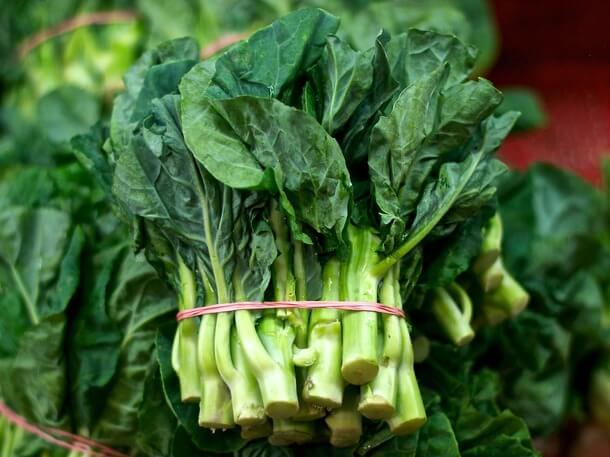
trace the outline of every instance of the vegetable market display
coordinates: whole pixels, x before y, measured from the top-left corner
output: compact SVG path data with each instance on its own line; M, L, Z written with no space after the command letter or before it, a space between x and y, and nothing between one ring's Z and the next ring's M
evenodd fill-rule
M607 420L608 388L607 260L608 207L601 193L566 173L541 165L524 175L509 173L493 155L518 118L505 108L500 92L484 79L474 79L476 50L453 37L432 31L384 32L355 48L335 16L313 8L293 12L205 61L194 39L166 41L143 54L124 75L125 89L114 101L111 118L67 143L65 134L30 165L10 157L0 175L0 302L4 311L0 323L0 398L33 423L70 430L134 456L263 455L405 455L420 456L537 455L530 438L552 432L566 417L589 412L601 421ZM374 302L406 310L407 319L388 314L324 309L273 309L212 314L176 322L176 312L217 303L320 300ZM0 456L68 455L5 421L0 421ZM572 223L560 223L569 212Z

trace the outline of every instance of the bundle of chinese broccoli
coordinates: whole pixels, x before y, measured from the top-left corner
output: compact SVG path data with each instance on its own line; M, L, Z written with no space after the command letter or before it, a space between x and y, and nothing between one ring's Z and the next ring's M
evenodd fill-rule
M211 58L200 62L198 46L190 39L171 40L144 54L125 76L126 91L115 99L109 135L103 149L83 148L80 156L106 186L123 218L131 224L135 243L175 292L180 311L211 304L274 301L320 301L368 302L406 309L422 295L436 316L438 326L453 339L454 326L469 325L471 311L454 303L469 299L461 282L473 275L491 298L485 300L481 316L492 322L520 311L528 297L496 299L504 308L493 307L496 294L523 292L503 268L499 256L499 220L494 218L496 181L506 168L493 155L516 121L516 113L493 115L503 96L486 79L469 79L477 52L452 36L412 29L394 36L382 31L367 51L356 51L336 37L339 19L319 9L303 9L284 17ZM419 322L384 313L333 309L269 309L258 311L236 310L179 321L170 352L161 332L158 350L165 395L183 427L192 431L193 421L211 431L238 429L244 439L268 436L270 443L280 445L326 440L336 447L357 444L366 421L386 422L392 435L410 434L426 422L426 413L415 374L411 331ZM183 403L198 403L198 418L184 412ZM446 320L455 311L463 323Z

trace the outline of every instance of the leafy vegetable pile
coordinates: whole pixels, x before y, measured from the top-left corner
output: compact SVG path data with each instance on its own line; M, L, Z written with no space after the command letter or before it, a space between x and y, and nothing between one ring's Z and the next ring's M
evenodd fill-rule
M393 37L383 32L368 51L355 51L335 36L339 20L323 11L305 9L286 16L211 59L197 64L198 47L187 38L168 42L145 54L125 76L126 91L115 100L108 142L93 148L94 138L75 140L80 155L103 183L134 230L135 241L177 295L181 311L206 304L265 300L331 300L379 302L397 308L415 296L434 295L432 310L449 336L461 345L470 339L471 300L456 280L480 251L481 233L494 211L495 180L506 168L492 156L515 122L516 113L493 116L502 95L485 80L468 81L476 52L450 36L415 30ZM362 433L362 417L387 423L393 435L411 434L425 423L426 413L413 368L414 356L407 322L395 316L332 310L268 310L258 313L238 311L179 322L174 338L170 364L178 376L181 402L199 402L198 424L211 430L240 427L244 440L269 435L270 443L282 445L312 441L320 436L318 419L324 418L331 445L357 445ZM476 267L488 299L482 307L486 319L494 323L523 309L528 296L505 271L499 258L499 219L493 218L486 232L486 243ZM170 398L181 424L192 429L178 408ZM165 365L162 337L158 342L161 367Z

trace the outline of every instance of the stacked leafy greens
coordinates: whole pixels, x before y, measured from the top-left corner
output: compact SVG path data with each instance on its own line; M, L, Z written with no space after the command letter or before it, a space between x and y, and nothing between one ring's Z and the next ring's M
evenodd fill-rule
M567 417L583 420L591 416L606 424L609 394L607 361L610 338L608 322L608 232L607 191L603 193L574 175L551 166L538 164L532 167L525 173L512 173L500 186L500 211L505 225L504 250L506 264L531 294L531 306L517 317L493 329L483 330L475 361L496 370L506 380L501 395L502 403L524 419L535 435L546 435L558 429Z
M0 381L0 400L35 424L68 429L124 449L135 447L139 411L143 398L144 385L156 362L150 357L158 324L173 315L174 299L145 259L136 259L129 246L127 231L111 212L103 191L92 182L90 174L77 163L48 167L15 165L4 172L1 184L0 211L2 221L0 259L0 305L4 313L0 323L0 363L3 374ZM0 427L0 440L4 456L63 455L61 449L37 439L22 429L3 421Z
M98 134L72 141L82 162L97 176L132 229L135 242L176 294L179 309L238 301L329 300L380 302L398 309L441 291L454 290L469 303L460 277L493 270L510 279L499 260L497 219L493 219L497 179L506 168L492 156L516 121L516 113L492 114L503 98L485 79L470 80L476 52L454 37L415 29L399 35L380 34L369 49L358 52L337 37L338 19L321 10L303 9L282 18L212 58L198 63L198 46L188 38L167 42L144 54L125 76L126 91L115 100L108 141ZM407 321L379 313L267 309L260 312L239 311L189 319L163 329L156 340L161 380L149 380L142 420L151 420L159 403L154 386L160 382L174 418L162 424L173 431L173 441L143 436L146 446L179 454L185 436L203 451L226 452L241 450L246 440L267 436L275 446L327 440L334 446L354 446L365 436L360 452L366 452L396 435L412 434L426 423L425 403L433 415L415 439L439 426L455 450L476 446L479 434L450 424L467 411L493 428L504 419L515 424L496 436L532 453L523 424L495 405L496 390L457 405L442 397L443 385L431 384L442 396L424 390L423 400L414 371L414 353ZM469 324L470 314L465 308L455 323L442 321L447 312L461 311L447 302L439 325L451 335L454 326ZM451 349L432 349L429 364L432 370ZM505 318L523 306L501 297ZM468 385L472 375L466 363L456 385ZM388 426L378 432L376 422ZM507 282L499 280L488 291ZM499 446L494 436L488 446Z

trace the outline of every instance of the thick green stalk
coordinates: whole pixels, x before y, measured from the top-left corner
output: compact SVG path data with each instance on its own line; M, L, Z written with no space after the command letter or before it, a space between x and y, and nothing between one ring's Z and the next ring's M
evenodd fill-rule
M292 324L297 324L301 316L297 313L265 310L256 329L248 312L236 312L239 333L247 338L247 356L249 364L257 379L262 395L267 415L275 419L281 419L294 416L298 412L299 406L295 373L292 357L292 348L295 338L295 328ZM290 248L287 229L278 208L273 208L271 214L271 225L274 232L279 253L273 265L273 279L274 299L279 300L295 300L295 282L289 261Z
M420 428L426 421L426 414L414 371L414 366L413 353L408 326L405 320L401 318L400 323L403 348L401 362L398 369L398 378L399 380L396 401L396 408L395 415L387 421L390 429L393 434L399 436L408 434L413 432Z
M243 345L247 344L242 339L242 332L237 332L233 326L234 313L221 313L217 315L214 344L214 350L216 362L219 373L231 392L234 423L244 426L260 424L265 421L263 402L256 381L245 361Z
M420 363L426 360L430 353L430 341L427 337L423 335L418 335L413 342L413 346L414 358L415 363Z
M480 252L473 265L474 271L478 274L489 269L493 263L497 260L501 252L501 246L503 234L502 222L499 213L496 213L488 222L483 230L483 240L481 246Z
M485 295L483 305L483 313L487 321L493 325L518 314L526 307L529 302L529 295L507 270L503 268L503 278L501 283L496 289Z
M178 376L180 385L181 399L184 402L190 402L199 401L201 392L197 353L198 337L198 333L197 322L193 319L186 319L179 322L176 335L174 342L172 361L173 367ZM196 307L197 299L196 281L193 273L180 257L178 257L179 271L179 291L178 306L181 311Z
M284 325L274 316L263 316L258 323L258 335L273 365L272 370L261 370L257 377L265 403L266 414L275 419L281 419L291 417L297 414L299 407L295 374L292 353L295 336L293 327L288 324Z
M498 257L488 268L476 273L479 283L481 287L485 293L490 292L498 288L501 284L504 278L505 271L501 257Z
M273 431L269 439L270 443L275 446L286 446L294 444L301 445L313 441L315 434L315 422L299 422L289 419L273 419Z
M343 314L342 322L343 328L342 364L341 371L345 380L352 384L361 385L371 381L378 373L378 314L373 312L348 312ZM373 273L373 267L378 262L377 249L379 245L379 239L369 230L349 226L348 230L351 246L348 262L342 272L342 300L347 301L353 301L376 302L379 277Z
M234 424L231 396L229 389L220 375L216 362L214 346L215 342L216 320L216 315L203 315L199 332L199 344L198 348L199 370L201 377L201 397L199 415L199 425L206 428L217 429L232 428Z
M470 324L472 316L472 303L467 293L456 283L452 283L448 288L436 288L432 293L432 311L440 324L444 332L455 345L461 346L471 341L474 336L474 332Z
M283 418L293 416L298 410L298 401L291 361L289 368L279 364L267 350L268 346L263 342L263 338L260 338L249 311L237 311L235 314L236 324L242 344L248 350L244 351L248 366L256 378L261 393L265 411L267 415L273 418ZM281 343L284 347L275 349L280 353L291 352L292 341L294 336L287 335L283 328L279 328L273 323L273 337L268 335L267 344ZM263 323L264 317L259 324Z
M388 419L394 415L397 390L397 378L398 366L401 360L402 350L402 340L400 324L400 318L394 315L384 314L382 318L383 326L383 337L382 345L383 349L380 359L379 371L375 379L361 388L361 398L358 411L367 418L375 420ZM401 308L400 287L398 282L400 264L397 264L384 278L380 291L380 302L391 307Z
M342 402L344 383L341 372L342 338L340 315L339 310L328 308L326 309L316 309L312 311L309 326L309 347L315 351L316 357L314 364L309 367L302 393L305 400L315 405L330 409L338 408ZM336 259L330 259L325 265L323 271L323 280L322 301L337 301L340 297L340 262Z
M330 431L330 444L335 447L347 447L355 445L359 442L362 435L362 417L358 411L359 396L357 387L352 386L348 386L344 394L343 406L331 411L325 419L325 421Z
M296 298L299 301L304 301L308 299L307 294L307 285L305 267L303 256L303 246L301 242L296 241L292 243L294 247L293 263ZM306 309L299 309L298 311L300 315L299 324L295 329L296 333L296 343L299 348L303 348L307 346L308 331L308 324L310 316L310 311Z
M1 447L0 448L0 457L13 457L13 449L14 427L10 424L4 423L1 436L2 439L0 443Z
M258 335L253 315L250 311L243 310L234 312L235 324L240 348L234 359L235 367L228 363L231 359L225 355L222 360L222 367L218 356L227 352L228 340L226 327L231 327L232 322L224 323L232 313L222 313L217 317L216 356L220 373L230 387L235 410L235 395L229 381L232 376L235 380L234 374L247 375L249 385L255 379L254 386L249 386L250 391L255 389L261 402L256 404L262 407L257 412L257 418L264 417L264 413L273 418L281 418L293 416L298 410L298 402L292 362L292 346L294 338L293 332L285 331L282 324L271 310L267 311L263 318L259 321L260 325L268 318L272 321L271 330L267 324L263 335ZM233 284L236 301L245 301L246 297L240 281L235 280ZM224 337L218 335L218 327L219 323L223 323ZM256 423L262 422L258 419ZM235 422L239 423L236 417Z
M304 397L304 391L308 371L306 366L295 366L295 373L297 384L297 390L299 397L299 411L293 419L299 421L312 421L320 418L325 415L325 410L318 405L308 402ZM296 240L293 244L294 248L293 262L293 266L295 282L296 300L300 301L304 301L308 299L307 292L307 284L304 259L303 258L303 244ZM299 325L295 328L296 334L295 342L297 351L302 352L310 351L315 352L312 348L307 348L308 344L308 325L311 315L310 310L302 309L300 312ZM309 362L314 363L315 358Z
M201 376L201 397L199 415L199 426L214 429L226 429L234 426L232 404L230 391L219 373L215 356L215 349L216 314L203 315L199 330L198 349L198 358L199 372ZM205 304L209 305L218 302L206 276L202 274L205 291Z
M261 424L250 426L245 426L241 428L241 437L246 440L252 440L267 437L271 435L272 431L272 424L267 420Z

